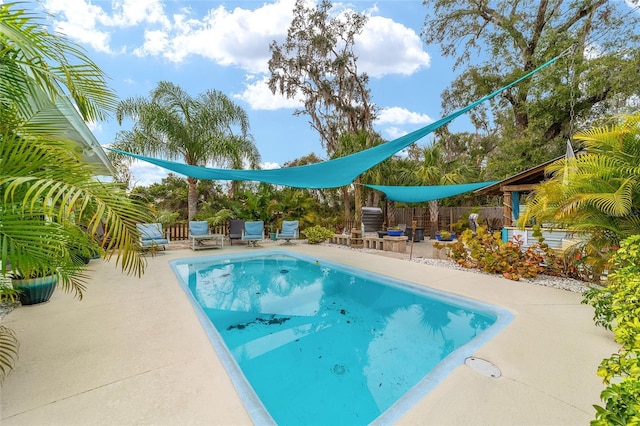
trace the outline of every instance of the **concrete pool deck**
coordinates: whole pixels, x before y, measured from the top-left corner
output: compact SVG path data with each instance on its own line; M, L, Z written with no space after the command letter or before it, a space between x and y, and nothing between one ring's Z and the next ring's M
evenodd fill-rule
M21 344L20 356L15 370L0 387L0 425L251 425L252 421L169 264L169 260L261 250L235 244L219 249L194 252L187 249L171 249L149 258L146 274L140 279L123 275L113 262L91 261L92 278L82 302L58 289L47 304L17 308L2 319L2 324L14 329ZM395 423L406 425L584 425L594 418L593 404L600 404L599 395L604 387L595 371L601 360L618 349L610 333L593 325L593 308L581 304L582 296L571 292L464 271L430 266L389 256L300 243L291 246L268 242L262 248L289 250L345 264L495 305L509 310L514 316L514 320L474 354L500 367L502 377L487 378L463 364L458 367Z

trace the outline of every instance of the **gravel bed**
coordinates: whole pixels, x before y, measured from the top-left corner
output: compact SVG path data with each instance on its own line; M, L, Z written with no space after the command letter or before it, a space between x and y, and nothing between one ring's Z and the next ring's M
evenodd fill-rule
M568 278L545 275L540 275L535 278L530 278L522 279L519 281L570 291L578 293L582 293L586 291L590 288L588 284L579 280ZM418 258L410 260L411 261L428 265L461 270L500 277L497 274L488 274L480 270L464 268L451 260Z
M8 301L0 301L0 319L17 307L20 306L19 302L17 303L12 303Z

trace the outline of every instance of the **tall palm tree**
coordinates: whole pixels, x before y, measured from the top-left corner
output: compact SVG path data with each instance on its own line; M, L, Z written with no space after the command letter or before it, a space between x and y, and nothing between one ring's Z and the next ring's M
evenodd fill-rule
M603 269L613 252L608 249L619 245L620 241L631 235L640 234L640 114L615 117L609 126L596 128L574 135L574 139L583 140L586 154L555 162L547 168L547 172L553 174L552 178L538 185L527 201L527 207L522 218L522 224L534 219L539 223L548 223L573 230L584 237L583 243L574 248L586 251L587 258L594 262L593 267Z
M454 159L448 159L441 143L436 141L429 146L422 149L421 153L420 163L415 171L416 185L444 185L461 183L464 179L466 168L458 161ZM430 235L433 239L438 229L439 204L438 200L432 200L428 202L430 217Z
M363 181L368 184L398 186L411 185L415 185L415 162L410 159L397 156L393 156L364 173ZM397 209L396 202L385 198L386 208L386 224L388 227L397 225ZM375 202L370 206L376 206L379 204ZM371 191L376 193L379 191Z
M140 275L144 272L145 260L138 249L135 223L148 217L143 209L127 197L123 188L96 180L98 172L96 165L82 161L78 140L70 141L67 135L74 132L81 138L86 125L83 120L103 119L107 110L116 106L116 95L106 86L103 72L84 53L80 48L61 35L49 33L40 16L20 9L20 3L7 3L0 6L0 276L18 272L23 275L56 274L63 287L81 297L86 278L72 253L76 250L96 250L108 259L115 255L123 270ZM17 345L10 330L0 325L0 380L11 370ZM108 230L109 240L97 241L93 237L100 223ZM0 297L8 294L6 288L0 287Z
M260 156L249 134L249 122L245 111L224 94L215 90L209 90L193 98L180 87L172 83L163 81L151 93L150 99L138 97L121 101L116 108L116 116L120 125L126 117L136 120L132 130L119 132L116 138L116 148L142 155L161 156L170 160L182 160L188 165L205 166L209 163L239 167L246 160L251 167L256 167L260 160ZM191 221L197 210L197 179L188 176L189 191L188 198L188 217Z
M383 143L379 135L365 130L360 130L355 132L341 134L338 139L338 143L330 158L334 159L350 155ZM362 207L363 203L362 188L362 183L363 179L367 180L367 175L371 175L373 172L367 170L363 175L356 177L353 183L354 205L355 212L354 217L354 226L359 229L362 218ZM349 220L351 216L350 191L351 185L340 187L342 194L345 220Z

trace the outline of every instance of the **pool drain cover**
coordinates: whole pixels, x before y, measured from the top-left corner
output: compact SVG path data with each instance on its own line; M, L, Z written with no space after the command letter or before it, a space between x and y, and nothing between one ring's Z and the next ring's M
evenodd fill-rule
M331 368L332 373L338 376L340 376L346 373L347 372L347 368L344 364L338 363Z
M466 365L475 371L487 377L497 378L501 376L501 372L499 368L490 362L483 359L472 357L470 357L465 359L465 365Z

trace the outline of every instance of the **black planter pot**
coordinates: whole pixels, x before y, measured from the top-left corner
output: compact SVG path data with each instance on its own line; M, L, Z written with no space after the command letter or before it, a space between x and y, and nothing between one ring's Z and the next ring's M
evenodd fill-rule
M19 296L22 305L31 305L46 302L51 298L57 284L58 277L54 275L52 276L24 279L12 279L12 286L21 292Z

